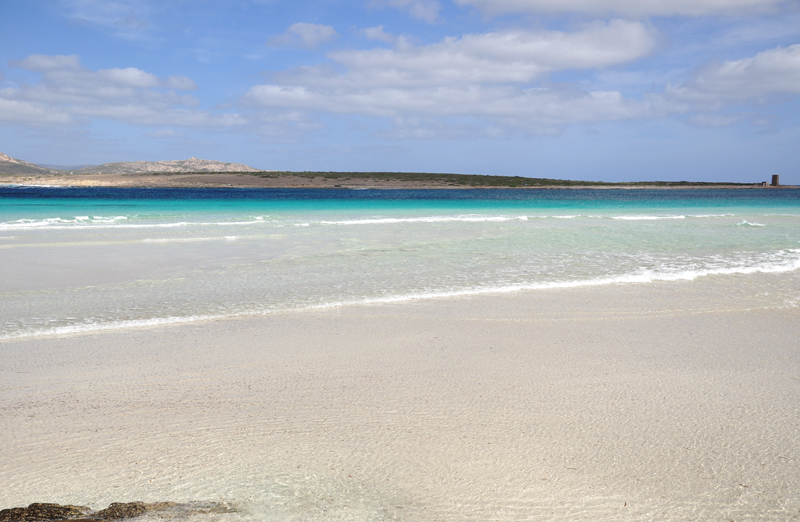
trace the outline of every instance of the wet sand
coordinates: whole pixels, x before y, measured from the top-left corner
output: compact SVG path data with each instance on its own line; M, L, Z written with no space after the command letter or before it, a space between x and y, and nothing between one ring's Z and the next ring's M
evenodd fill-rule
M54 501L100 508L114 501L227 501L242 511L213 518L275 520L792 520L800 513L800 274L709 276L695 281L552 290L378 305L0 343L0 508Z

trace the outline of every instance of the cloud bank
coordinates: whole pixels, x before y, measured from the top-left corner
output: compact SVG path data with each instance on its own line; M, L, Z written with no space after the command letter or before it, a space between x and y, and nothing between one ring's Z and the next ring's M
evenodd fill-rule
M698 70L691 80L681 85L669 85L665 94L671 99L688 103L698 107L717 109L729 104L764 104L781 95L800 94L800 43L787 47L779 47L761 52L752 57L708 65Z
M644 18L656 16L686 16L731 15L771 11L791 2L785 0L454 0L458 6L477 8L487 16L494 16L511 13L554 14L568 14L572 13L593 16L620 16L630 18Z
M416 46L400 36L392 49L348 50L328 53L335 67L321 66L300 68L275 75L277 82L252 87L241 100L244 106L263 109L312 111L320 113L353 114L381 117L474 117L491 120L498 124L548 132L570 121L594 121L635 117L643 112L642 103L626 100L617 92L580 92L565 88L542 87L532 84L557 71L600 69L631 62L651 53L656 46L657 34L644 23L618 21L592 23L578 32L510 30L448 38L430 45ZM379 27L366 30L367 36L385 41L391 37Z
M800 44L774 47L743 58L706 64L687 74L684 81L670 83L646 93L627 93L618 88L592 88L592 82L557 80L560 75L582 72L584 79L607 69L623 69L654 54L659 47L659 32L646 21L614 20L586 24L574 31L508 29L444 38L423 46L378 26L359 30L362 37L392 46L328 51L325 63L273 72L268 83L250 86L219 111L201 110L195 81L184 75L162 77L134 66L93 70L84 67L77 55L33 55L8 62L13 69L40 76L38 83L8 82L0 90L0 122L18 125L45 126L83 125L94 119L108 119L133 125L237 130L275 139L320 130L325 115L375 118L382 134L406 138L426 138L474 135L496 136L511 132L554 134L574 124L657 118L680 115L693 126L727 126L746 120L758 125L769 124L775 117L759 114L758 108L800 94ZM338 36L333 26L295 22L282 35L291 37L280 44L314 48ZM148 137L175 137L179 131L153 130Z
M52 124L65 125L78 123L87 118L109 119L136 125L170 125L220 127L240 125L244 122L238 115L216 115L195 109L199 104L198 98L185 92L197 89L195 82L190 78L178 75L162 78L134 67L105 69L93 71L82 67L78 55L32 55L20 60L11 60L10 66L41 74L41 81L36 84L21 83L17 86L0 89L0 120L7 123L37 125Z
M268 46L278 47L283 46L296 46L311 49L315 48L334 39L338 34L332 26L309 23L293 23L284 33L271 37L267 43Z
M371 8L391 7L399 9L406 12L415 18L431 24L437 22L442 6L440 2L436 0L373 0L368 3Z

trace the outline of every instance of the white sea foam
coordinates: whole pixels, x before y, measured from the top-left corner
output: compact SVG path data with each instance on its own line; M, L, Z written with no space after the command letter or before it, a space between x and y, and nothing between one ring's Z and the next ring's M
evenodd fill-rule
M611 216L598 214L578 215L553 215L533 216L542 219L572 219L576 218L605 219L609 219L632 221L672 220L679 220L691 218L695 219L704 218L714 218L729 217L735 215L730 213L723 214L711 214L669 215L619 215Z
M523 291L548 290L611 285L616 284L643 284L664 281L690 281L706 276L788 272L800 269L800 248L776 252L765 260L751 264L742 263L732 266L693 269L653 270L642 269L631 273L586 279L539 282L503 285L489 285L456 289L401 293L386 296L332 301L320 304L287 306L265 310L255 310L230 314L210 314L88 323L18 331L0 336L0 340L9 340L33 337L65 335L106 330L145 327L239 317L266 315L277 313L298 312L310 310L319 310L357 305L386 304L425 299L434 299L508 293Z
M120 216L113 218L105 218L91 219L87 216L80 216L73 219L51 218L40 220L22 220L0 223L0 230L57 230L68 229L72 230L85 229L127 229L172 228L195 226L228 226L261 225L269 222L262 219L243 221L205 222L198 222L182 221L162 223L119 223L119 221L129 219L125 216Z
M686 219L686 215L668 215L664 216L652 215L633 215L629 216L611 216L611 219L636 221L643 220L656 220L679 219Z
M402 302L417 299L441 298L498 293L508 293L526 290L537 290L637 283L651 283L659 281L676 281L683 280L690 281L705 276L765 273L781 273L800 269L800 249L788 251L795 255L787 260L772 260L757 264L714 268L667 271L643 270L634 273L589 279L492 286L488 286L447 291L437 291L403 294L372 299L341 301L311 306L307 309L319 309L362 304Z
M136 328L195 322L199 321L224 318L224 315L194 315L190 316L154 318L145 319L113 321L77 324L23 331L0 336L0 340L9 340L34 337L51 336L57 336L108 330Z
M745 226L758 227L762 227L766 226L766 225L754 222L748 222L747 220L743 220L739 223L737 223L737 226Z
M277 220L269 220L262 216L256 216L250 219L241 221L198 222L184 221L149 223L136 220L132 222L128 216L105 217L101 216L77 216L71 219L58 217L35 220L25 219L0 223L0 230L21 230L106 229L136 229L159 228L241 226L269 224L273 226L282 226ZM327 225L360 225L418 223L478 222L492 222L525 221L530 220L528 215L506 216L456 215L458 216L431 216L400 218L370 218L343 220L321 220L316 223ZM712 218L732 216L734 214L700 214L698 215L620 215L615 216L599 215L557 215L529 216L538 219L573 219L578 218L609 219L630 221L679 220L689 218ZM294 223L295 227L309 227L311 223Z
M321 224L332 225L357 225L380 224L415 223L432 223L455 222L501 222L517 220L524 221L528 221L528 216L510 216L437 216L406 218L383 218L329 221L320 221Z
M91 225L99 226L117 223L128 219L128 216L115 216L111 217L97 216L77 216L71 219L66 219L58 217L35 220L31 219L21 219L9 222L0 223L0 230L21 230L44 229L77 228L84 228Z

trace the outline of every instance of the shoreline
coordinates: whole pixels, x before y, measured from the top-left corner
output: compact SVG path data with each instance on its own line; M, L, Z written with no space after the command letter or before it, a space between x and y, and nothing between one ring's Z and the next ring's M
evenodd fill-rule
M148 188L285 188L358 190L363 189L415 189L503 189L524 189L528 190L543 189L563 190L568 189L623 189L632 190L729 189L791 189L799 187L790 185L770 186L739 184L694 184L679 185L639 184L633 185L624 183L595 185L540 185L522 186L468 185L430 181L407 181L391 179L368 178L361 180L349 180L342 178L319 176L315 177L284 175L276 177L262 177L258 175L237 173L181 174L104 174L65 176L49 175L29 176L0 175L0 184L15 184L33 186Z
M376 306L409 305L416 303L444 303L452 299L488 298L497 299L522 293L555 292L574 289L578 290L605 289L611 291L616 287L642 287L642 291L647 291L647 287L659 287L673 283L709 282L718 277L742 277L755 274L767 277L796 274L800 269L786 266L779 269L750 270L746 268L738 271L700 274L681 277L655 277L639 280L630 278L586 280L557 283L544 283L529 285L511 285L507 287L500 286L425 294L408 294L379 298L336 302L268 311L258 311L233 315L205 315L156 317L147 319L133 319L103 323L85 324L52 327L48 330L27 332L19 335L0 336L0 345L9 342L21 342L38 339L49 339L84 335L101 334L105 332L121 332L224 321L255 321L295 314L315 313L333 310L362 309Z
M2 377L0 447L0 506L16 506L42 501L102 507L110 502L221 501L234 503L240 512L213 520L395 518L405 520L545 520L587 517L594 520L711 519L784 520L800 514L800 449L795 443L800 409L800 346L800 309L783 298L800 295L800 274L795 273L716 276L701 280L537 291L374 305L158 327L3 342Z

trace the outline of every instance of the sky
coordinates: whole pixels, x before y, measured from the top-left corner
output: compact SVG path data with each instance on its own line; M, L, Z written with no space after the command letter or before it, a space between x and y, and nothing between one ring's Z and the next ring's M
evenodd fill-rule
M783 184L800 184L800 0L169 0L0 0L0 152L39 164L72 165L125 161L199 158L242 163L266 170L380 171L442 172L612 181L661 180L758 182L779 174Z

